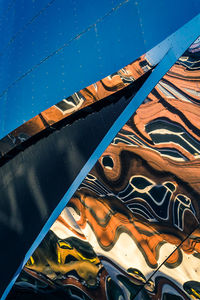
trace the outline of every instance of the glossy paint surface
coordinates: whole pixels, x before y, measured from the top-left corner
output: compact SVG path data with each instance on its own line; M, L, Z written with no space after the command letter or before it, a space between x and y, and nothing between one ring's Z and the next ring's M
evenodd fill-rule
M12 295L27 293L27 288L23 285L24 277L31 276L38 279L38 275L45 276L45 287L38 287L31 282L29 286L30 291L36 289L38 294L48 291L53 297L52 287L57 291L65 289L66 295L80 299L127 299L199 299L199 277L200 271L198 267L200 250L199 239L199 158L200 146L199 133L200 69L199 65L200 39L198 38L184 53L167 73L163 77L136 111L115 137L112 142L79 187L65 209L53 225L50 231L28 262L8 298L12 299ZM80 251L81 245L85 245L86 249L85 256ZM80 265L87 263L82 274ZM73 284L76 288L71 292L71 282L75 279ZM81 289L77 297L77 288Z
M123 89L89 106L91 109L84 112L78 111L78 115L73 113L67 118L59 126L47 128L43 130L41 135L36 139L36 135L26 141L20 143L13 148L12 157L8 151L1 159L0 180L1 184L0 193L0 198L4 200L0 202L1 211L0 216L1 225L0 228L0 243L4 243L5 235L9 235L10 238L1 252L0 261L1 268L0 271L0 294L12 282L17 270L21 270L28 252L34 242L35 241L51 215L64 196L66 191L73 183L80 171L98 146L113 124L138 90L150 74L148 72ZM13 251L12 244L15 244L15 256L12 255ZM27 209L31 213L27 215ZM59 121L53 125L58 125ZM46 234L50 227L47 228Z
M1 138L42 111L87 86L115 72L131 62L168 37L166 45L167 52L174 39L169 36L199 13L200 9L199 1L194 0L188 1L171 0L166 2L165 0L153 1L139 0L141 1L127 0L121 1L117 0L91 1L71 0L67 1L63 0L22 0L18 1L12 0L0 0L0 37L1 41L0 50L0 134Z
M199 20L198 16L186 25L183 30L177 28L199 13L197 1L188 7L188 3L165 2L108 1L94 4L89 1L85 4L77 1L66 1L47 1L22 1L20 8L14 1L0 3L2 7L0 21L2 40L0 51L0 114L1 137L7 134L0 142L1 160L1 209L0 216L2 245L6 234L9 238L3 247L1 259L2 278L0 286L1 292L7 287L2 299L6 297L19 274L17 281L7 299L107 299L200 299L199 268L199 161L200 153L199 127L200 73L199 63L200 43L198 39L185 51L187 45L197 37ZM165 23L167 10L172 17ZM140 55L164 39L152 50ZM130 41L130 30L134 31L134 36ZM58 213L70 201L58 218ZM15 257L11 254L15 243ZM28 207L32 214L26 214ZM8 29L5 36L4 28ZM121 21L126 16L126 22ZM54 18L58 21L55 26Z
M133 62L122 69L79 91L67 98L59 102L28 121L11 132L0 141L0 152L2 157L18 146L23 147L23 142L28 141L31 137L33 138L47 129L49 130L53 128L56 129L57 124L61 121L67 120L67 118L80 111L80 115L85 109L93 104L98 104L98 102L129 86L146 73L152 70L155 66L155 64L149 62L154 55L157 48L151 50L147 55L143 55Z

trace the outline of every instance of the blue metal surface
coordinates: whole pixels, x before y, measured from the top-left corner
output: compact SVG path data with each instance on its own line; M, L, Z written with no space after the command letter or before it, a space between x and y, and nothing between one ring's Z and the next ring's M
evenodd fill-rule
M1 39L0 52L0 138L35 115L78 90L116 71L149 50L191 19L199 12L200 5L199 1L191 0L189 6L187 0L153 1L142 0L138 1L128 0L123 1L115 0L91 1L71 0L67 1L63 0L27 0L14 1L0 0L0 35Z
M66 205L84 178L88 173L94 165L99 157L103 153L110 143L114 137L121 128L127 121L147 96L151 91L152 89L162 77L171 67L176 61L180 56L199 35L200 15L199 15L179 30L173 37L174 41L170 49L161 61L147 80L139 91L119 117L108 132L78 175L64 197L54 211L50 217L35 241L30 249L27 253L21 265L17 271L15 276L5 291L3 295L2 299L5 299L8 294L21 270L28 259L34 251L38 246L46 234L51 226L55 221ZM187 36L187 39L183 38Z

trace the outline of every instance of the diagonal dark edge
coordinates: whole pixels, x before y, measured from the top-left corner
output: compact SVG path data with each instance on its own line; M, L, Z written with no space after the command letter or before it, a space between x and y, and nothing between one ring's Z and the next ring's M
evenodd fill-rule
M198 21L200 21L200 13L199 15L179 29L177 36L178 43L176 45L172 45L172 47L167 53L152 73L150 77L146 81L136 95L120 115L98 146L82 169L70 187L65 195L51 215L32 246L27 253L24 260L11 281L4 292L2 298L4 300L7 296L15 281L18 276L20 271L23 267L27 260L36 248L42 239L63 209L84 178L94 165L99 157L105 150L115 135L131 116L147 96L152 89L177 60L181 55L198 36L199 34L198 26ZM189 38L186 42L184 38L185 34Z
M149 76L152 72L155 67L153 68L140 77L128 86L120 90L115 93L104 98L92 104L73 113L65 118L58 121L51 125L48 124L48 127L47 127L29 138L18 145L16 145L10 150L1 157L0 158L0 167L15 157L19 153L35 143L41 139L48 136L53 132L60 129L65 126L69 125L78 120L85 118L89 115L96 112L100 111L104 107L111 105L119 100L123 96L125 96L127 100L132 94L135 89L135 84L141 85ZM41 117L41 114L38 115Z

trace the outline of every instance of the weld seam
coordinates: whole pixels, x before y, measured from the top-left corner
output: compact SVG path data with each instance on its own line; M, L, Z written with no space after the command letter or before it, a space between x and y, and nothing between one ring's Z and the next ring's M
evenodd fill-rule
M113 8L102 17L98 18L96 22L89 26L81 32L74 37L69 40L69 41L65 43L59 48L55 50L47 56L44 58L38 63L31 68L19 77L13 82L0 94L0 98L6 93L8 92L10 88L29 74L34 70L39 67L39 66L50 58L57 54L61 51L66 47L70 45L74 40L77 40L92 29L98 24L104 20L105 18L109 17L112 13L116 11L123 6L123 5L132 0L125 0Z

